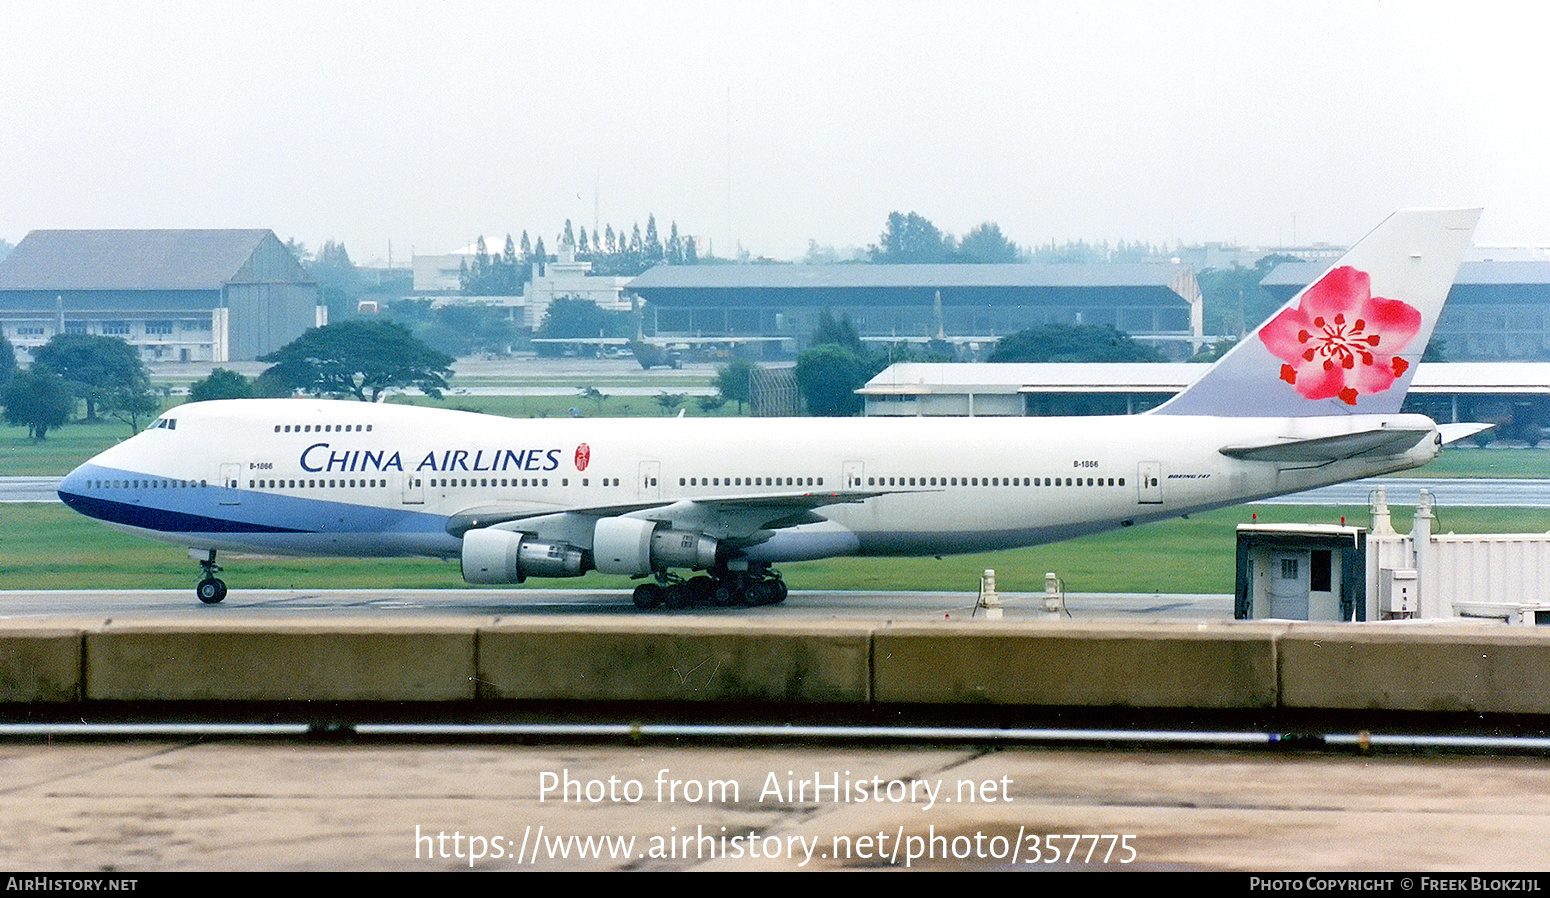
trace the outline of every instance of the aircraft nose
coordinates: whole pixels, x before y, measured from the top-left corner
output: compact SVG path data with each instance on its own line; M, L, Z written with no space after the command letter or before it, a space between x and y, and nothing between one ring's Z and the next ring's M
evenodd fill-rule
M78 511L80 500L87 498L89 478L87 472L88 465L81 465L63 478L56 487L57 494L62 502Z

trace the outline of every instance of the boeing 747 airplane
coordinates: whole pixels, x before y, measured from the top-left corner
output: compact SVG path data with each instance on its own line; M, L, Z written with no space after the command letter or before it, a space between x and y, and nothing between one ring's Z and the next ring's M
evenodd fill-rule
M148 430L92 458L61 481L58 495L75 510L133 533L187 547L204 570L196 594L208 604L225 598L217 552L380 557L414 555L461 559L463 579L479 585L599 572L640 578L633 600L642 608L693 603L774 604L787 596L774 564L827 557L939 555L1029 546L1420 466L1436 457L1445 439L1432 419L1399 411L1481 210L1408 210L1395 213L1182 393L1147 414L1114 417L1004 418L599 419L525 420L399 405L302 399L214 401L186 404L164 413Z

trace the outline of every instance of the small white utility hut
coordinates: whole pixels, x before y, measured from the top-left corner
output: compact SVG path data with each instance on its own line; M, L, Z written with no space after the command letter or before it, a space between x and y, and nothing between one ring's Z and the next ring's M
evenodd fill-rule
M1239 619L1280 619L1330 621L1369 620L1365 598L1366 530L1360 527L1312 524L1261 525L1251 524L1237 527L1237 578L1234 615Z

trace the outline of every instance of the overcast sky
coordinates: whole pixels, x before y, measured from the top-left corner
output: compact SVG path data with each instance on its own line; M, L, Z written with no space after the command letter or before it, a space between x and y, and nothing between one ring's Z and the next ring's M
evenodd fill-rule
M1529 2L1377 2L988 2L742 2L380 2L50 2L0 5L0 237L14 243L34 228L267 228L312 247L341 240L357 262L450 251L483 234L494 245L525 229L551 243L565 222L627 229L654 213L665 236L671 221L727 256L740 246L755 255L799 259L811 240L843 250L876 242L889 211L915 211L956 236L987 220L1020 245L1069 240L1350 244L1398 206L1484 205L1477 245L1550 245L1550 159L1542 14Z

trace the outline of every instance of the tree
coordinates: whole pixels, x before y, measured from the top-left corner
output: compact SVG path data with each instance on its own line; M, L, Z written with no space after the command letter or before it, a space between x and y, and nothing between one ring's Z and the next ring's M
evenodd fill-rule
M964 261L974 263L1014 263L1019 261L1022 255L1020 249L1003 235L997 224L990 222L986 222L970 230L958 244L958 254Z
M588 386L577 391L581 397L595 403L597 414L601 415L603 405L607 399L606 395L595 386Z
M549 306L535 336L541 338L557 340L576 340L595 339L604 336L617 336L624 326L625 318L622 313L612 313L604 310L594 301L574 296L556 298ZM555 344L540 343L540 354L557 355L559 350Z
M477 239L475 254L471 262L460 262L460 287L462 295L491 295L491 288L493 269L490 255L484 238L481 234Z
M858 414L864 406L863 400L856 392L874 372L864 359L842 345L826 343L814 347L800 354L795 369L795 376L809 414L817 416L846 416Z
M669 393L665 391L660 391L656 398L657 403L669 414L676 412L687 400L687 394L679 393Z
M821 312L813 334L810 340L810 345L835 344L846 348L860 355L865 355L867 351L848 315L835 319L830 311L826 309Z
M836 320L827 309L820 316L810 341L810 348L799 356L794 373L809 414L821 416L843 416L858 414L864 406L863 400L855 393L871 378L889 364L886 355L873 352L863 343L847 315Z
M53 371L63 379L71 393L87 403L87 420L97 421L99 407L127 401L150 392L149 375L137 352L125 341L116 337L76 334L57 334L35 352L34 363Z
M139 389L121 386L107 391L102 399L104 409L108 415L129 424L132 432L139 432L142 423L157 416L161 410L161 402L159 396L149 388Z
M1270 316L1279 303L1259 285L1272 269L1283 262L1298 261L1295 257L1271 254L1261 257L1251 269L1235 264L1229 267L1202 270L1197 276L1202 295L1205 329L1209 332L1240 336Z
M353 396L361 401L377 401L387 390L413 388L438 399L451 374L452 357L424 345L399 323L381 320L350 320L311 329L278 351L259 359L273 364L261 377L294 391L323 396Z
M0 389L0 399L5 405L4 418L9 424L28 427L30 438L37 441L45 440L48 430L60 428L68 418L74 401L64 380L57 374L45 367L35 365L28 370L17 373Z
M668 264L681 265L685 263L685 255L684 250L675 220L670 224L670 233L665 248L666 260Z
M229 399L241 399L252 398L254 394L252 383L241 374L224 368L215 368L208 377L191 384L188 402L196 402Z
M1136 342L1132 337L1109 326L1047 323L1001 338L988 358L989 362L1151 362L1164 361L1158 350Z
M18 371L18 367L13 346L4 336L0 334L0 385L4 384L8 379Z
M642 246L644 260L647 265L653 265L661 263L664 259L664 249L659 237L658 230L654 214L650 214L648 218L646 233Z
M888 217L885 229L881 235L879 244L870 247L869 252L872 262L885 263L940 263L946 261L951 251L951 242L930 222L913 211L907 215L894 211Z
M749 401L754 365L746 360L734 360L730 365L718 369L715 382L719 397L724 402L730 401L738 404L739 415L743 410L743 406Z
M518 256L516 245L511 235L507 234L502 253L498 260L496 285L497 295L512 296L520 294L525 280L523 273L525 267Z

